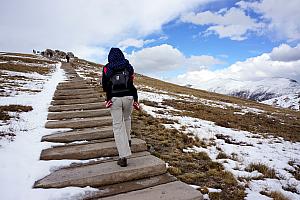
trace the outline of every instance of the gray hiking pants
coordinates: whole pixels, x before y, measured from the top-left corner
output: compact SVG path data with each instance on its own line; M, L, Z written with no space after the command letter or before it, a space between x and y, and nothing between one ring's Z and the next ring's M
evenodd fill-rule
M133 107L133 97L131 96L126 96L124 97L113 97L112 100L112 105L110 109L111 114L113 119L113 129L115 141L119 155L120 159L121 158L127 157L131 155L131 152L128 141L132 139L130 134L131 130L131 115Z

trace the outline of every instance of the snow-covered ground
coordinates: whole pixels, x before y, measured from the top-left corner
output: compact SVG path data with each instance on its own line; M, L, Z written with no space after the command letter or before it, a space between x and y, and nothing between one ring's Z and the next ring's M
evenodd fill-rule
M278 97L267 100L262 102L262 103L274 106L286 108L290 108L296 110L300 110L300 93L298 94L293 94L285 95Z
M174 99L188 101L186 102L193 103L198 103L202 104L206 106L215 107L223 109L233 108L242 110L236 114L241 114L252 113L257 114L265 112L264 110L259 109L251 107L243 106L237 104L219 101L201 98L198 98L194 96L185 95L183 94L171 93L164 91L155 89L148 86L140 85L137 87L139 90L139 94L142 96L147 96L147 99L143 99L146 100L160 103L164 100L170 100Z
M232 79L215 79L196 85L192 85L192 87L222 94L236 96L248 99L256 100L260 102L281 107L287 108L291 108L295 110L299 110L299 104L300 84L296 81L291 79L285 78L280 78L275 77L271 78L267 78L262 80L254 81L243 81Z
M1 85L0 90L0 96L5 96L3 97L20 95L24 94L40 92L42 89L44 82L49 79L49 75L43 75L36 72L32 73L24 72L20 72L8 70L0 70L0 81ZM37 67L40 69L46 68L52 71L55 67L54 62L45 58L41 56L32 57L28 55L29 56L5 55L0 55L0 64L6 63L10 65L11 64L17 68L23 69L22 68L23 65L25 71L27 66L31 68Z
M295 165L300 166L300 157L299 159L300 146L300 142L290 142L280 138L271 137L266 138L258 134L245 131L240 131L215 125L215 123L195 118L183 116L175 116L167 112L175 109L171 107L160 108L144 105L142 105L142 109L154 117L171 119L178 123L172 125L168 124L164 125L168 128L174 128L179 130L183 127L187 127L183 133L196 135L208 144L214 141L215 145L210 145L206 148L200 147L195 147L183 150L187 152L202 151L207 153L212 160L222 163L226 169L234 174L236 178L243 178L248 179L263 176L258 171L248 172L245 168L252 163L260 163L272 168L276 171L276 175L279 179L270 179L250 180L247 182L239 182L246 186L247 200L270 199L270 198L259 193L262 191L277 191L281 192L290 199L300 199L300 181L295 179L290 172L296 169L288 163L292 161ZM166 92L162 94L153 88L151 93L148 87L146 91L139 91L139 99L158 102L160 106L161 102L165 99L179 99L186 100L184 96L173 95ZM220 107L221 102L208 102L201 99L196 100L196 97L190 97L189 100L201 102L207 105ZM253 108L239 107L245 112L249 112L260 113L264 111ZM230 158L226 159L217 159L217 155L221 152L225 153ZM283 189L290 187L294 188L298 191L294 193ZM224 103L224 109L228 106L238 107L238 105L231 105ZM226 138L232 141L230 144L225 142L222 138ZM164 109L164 114L158 111Z
M26 55L17 55L4 53L0 53L0 55L5 56L3 57L16 58L25 58L35 60L43 60L48 61L48 60L47 58L40 55L28 55L30 54Z
M44 127L47 119L48 107L50 103L56 87L58 83L64 80L64 71L60 68L61 63L56 65L56 70L50 76L42 77L35 74L22 73L22 76L37 78L43 82L39 86L40 92L34 94L24 93L15 96L3 97L0 98L0 105L5 105L14 104L32 106L33 110L29 112L20 113L18 118L13 118L7 123L0 125L0 131L13 131L16 135L14 142L4 139L0 140L0 199L11 200L21 199L40 200L63 199L74 199L74 197L82 195L86 192L96 190L91 188L82 188L72 187L60 189L32 189L34 182L43 177L49 174L52 170L56 169L60 166L67 166L75 160L51 161L40 161L39 157L42 150L51 146L52 143L41 142L41 137L47 134L50 134L57 130L51 130ZM29 88L36 88L36 84L32 84ZM19 74L10 72L10 75Z
M299 92L300 88L300 86L298 82L297 81L285 78L280 78L274 77L272 78L266 78L261 80L255 81L243 81L232 79L216 79L203 83L198 86L202 89L203 89L220 93L225 94L229 94L234 93L240 91L248 91L249 93L248 92L249 98L252 94L264 92L262 93L279 94L290 94L294 93Z
M20 72L16 72L12 71L2 70L1 73L0 81L2 82L2 88L4 88L2 92L1 90L1 95L4 96L13 96L31 93L35 93L42 90L44 82L48 80L48 76L44 76L37 73L29 73L31 74Z

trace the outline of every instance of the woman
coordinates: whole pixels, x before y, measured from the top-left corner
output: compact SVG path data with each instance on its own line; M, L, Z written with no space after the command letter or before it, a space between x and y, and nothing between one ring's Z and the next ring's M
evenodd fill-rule
M138 99L137 91L133 83L134 74L134 70L119 48L111 48L108 57L108 63L103 67L102 82L103 91L107 92L106 93L106 107L109 108L113 119L113 128L114 136L117 148L119 155L119 161L116 163L122 167L127 167L127 159L131 154L130 145L131 147L131 115L133 107L138 110L140 109Z

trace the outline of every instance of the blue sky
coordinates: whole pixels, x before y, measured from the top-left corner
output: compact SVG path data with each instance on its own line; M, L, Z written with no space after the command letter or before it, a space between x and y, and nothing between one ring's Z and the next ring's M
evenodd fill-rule
M236 8L255 23L260 24L259 30L249 28L244 34L241 34L242 39L236 39L230 36L221 37L217 32L206 34L206 30L213 24L218 23L197 24L181 20L182 16L178 17L163 25L160 32L148 35L144 40L155 40L155 42L148 43L141 47L129 47L124 51L130 55L134 51L139 51L145 48L149 48L164 44L170 45L180 51L186 57L202 55L209 55L222 62L206 67L212 72L226 70L232 65L238 62L242 62L250 58L260 57L262 54L267 53L271 54L274 48L278 48L282 45L288 45L289 48L298 52L297 46L300 38L292 38L288 35L284 35L276 30L269 30L268 26L271 26L273 22L271 17L267 16L264 12L257 9L242 9L242 5L236 4L239 1L214 1L214 2L194 8L193 13L199 13L210 12L225 18L226 13L229 13L232 8ZM275 70L274 75L271 68L267 68L268 72L267 75L252 77L249 79L255 79L274 77L278 77L293 78L299 81L299 66L297 63L293 71L287 74L295 74L294 76L290 76L283 73L285 65L291 63L282 63L282 71ZM184 66L175 70L171 70L166 73L157 73L153 75L168 80L188 72ZM266 4L272 8L271 4L276 2L269 1ZM295 22L290 26L299 26L299 23ZM156 39L164 35L164 40ZM222 14L218 13L221 9L225 10ZM265 66L256 66L253 70L259 68ZM221 75L221 77L232 78L229 76L225 76ZM232 77L239 79L239 76ZM227 26L231 22L226 22ZM282 47L282 52L286 51ZM258 4L263 2L256 1ZM249 3L255 3L254 0ZM279 29L286 27L277 27Z
M252 0L248 1L224 0L119 0L112 1L84 0L47 0L43 1L33 0L13 0L1 2L0 13L1 19L6 19L0 21L0 51L7 51L30 52L34 49L41 50L48 48L65 50L74 52L79 57L105 64L110 47L120 47L138 72L147 75L183 84L194 82L200 83L208 80L222 78L222 79L231 78L241 80L257 80L272 77L283 77L295 79L300 81L300 23L299 0Z
M204 32L207 26L199 27L195 25L178 22L174 20L163 26L162 31L163 35L167 36L167 39L161 40L148 44L143 47L150 47L166 43L171 45L175 47L181 51L187 56L196 55L202 55L202 54L214 56L224 60L226 63L217 66L221 67L225 67L238 61L244 60L250 57L257 56L265 52L269 52L275 47L282 43L279 41L272 41L266 36L258 36L254 34L250 35L246 40L240 41L233 40L226 38L221 39L216 35L202 36L198 33ZM146 39L152 39L159 38L161 35L152 35L145 38ZM129 53L133 50L138 50L142 48L129 48L125 51Z

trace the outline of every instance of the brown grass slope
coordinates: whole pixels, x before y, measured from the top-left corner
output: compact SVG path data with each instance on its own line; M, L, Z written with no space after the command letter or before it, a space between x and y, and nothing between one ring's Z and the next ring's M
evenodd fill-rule
M179 94L192 95L199 98L216 101L234 104L244 107L254 108L265 111L259 114L257 113L249 112L243 115L235 114L238 112L242 112L241 108L226 107L226 109L206 105L199 103L192 103L180 100L165 100L163 104L171 106L179 110L183 110L184 112L180 114L214 122L218 125L224 127L247 131L264 135L270 135L283 137L284 139L292 141L300 141L300 112L294 111L289 109L277 108L253 101L224 95L186 87L180 86L144 76L140 75L135 78L135 84L149 86L156 89Z
M23 87L26 83L35 82L41 83L42 80L37 78L30 78L24 75L11 74L11 72L19 72L31 74L32 73L37 73L43 75L48 75L54 71L54 64L58 62L49 60L48 60L40 56L29 54L17 53L1 52L0 57L0 98L10 96L13 92L16 96L18 92L24 92L32 94L41 91L38 89L32 89ZM32 106L16 105L5 105L0 107L0 122L6 125L10 124L12 119L17 121L19 117L18 113L24 112L28 112L32 110ZM7 138L10 140L14 140L15 133L9 129L5 131L0 131L0 140L3 138ZM15 114L9 114L13 112Z
M142 111L142 112L133 112L133 132L137 137L146 141L149 149L152 154L166 161L170 165L169 172L184 182L200 186L200 190L204 193L208 193L207 187L219 188L222 189L222 193L213 193L209 194L211 199L244 199L245 196L244 187L240 186L237 181L231 173L226 172L221 164L212 161L206 153L184 153L183 150L194 145L197 146L206 145L197 138L195 139L186 135L179 131L167 129L161 124L174 123L172 120L158 119L154 118ZM81 74L92 81L99 90L101 90L100 81L99 79L101 75L103 66L92 63L88 63L83 60L76 60L71 64ZM153 87L152 85L147 83L147 77L138 75L136 82L137 85L147 85ZM156 103L151 102L155 107Z
M287 140L294 141L300 141L300 113L292 110L276 108L253 101L238 98L210 92L180 86L145 76L137 74L135 80L136 85L146 91L149 90L145 86L164 91L176 96L176 94L191 95L205 100L235 104L239 106L233 107L227 106L226 109L188 101L178 100L164 100L163 106L168 105L184 112L175 113L173 114L189 116L214 122L219 126L248 131L266 136L282 137ZM179 130L165 128L162 124L171 124L175 122L170 120L154 118L142 111L133 113L133 131L136 136L146 141L149 149L152 154L164 160L170 165L169 172L184 182L200 186L200 190L204 193L208 193L208 187L221 189L221 193L209 193L210 199L244 199L245 195L245 188L241 186L232 174L225 171L221 164L211 160L206 153L202 152L198 153L189 153L183 152L183 149L194 146L199 146L206 147L206 143L197 138L186 135ZM72 64L83 76L90 79L100 91L101 90L100 81L103 66L80 59L76 59ZM249 112L243 115L236 114L246 107L258 109L264 111L259 113ZM147 105L159 107L157 102L143 101Z

